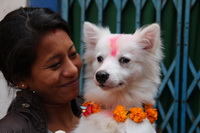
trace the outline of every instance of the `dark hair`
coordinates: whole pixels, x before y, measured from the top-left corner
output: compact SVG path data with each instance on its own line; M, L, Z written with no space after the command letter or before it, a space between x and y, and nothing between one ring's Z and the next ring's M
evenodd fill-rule
M62 19L60 15L47 8L35 8L27 7L25 8L21 8L13 11L6 15L4 19L0 23L0 70L3 74L9 86L15 86L13 81L19 81L24 78L30 76L32 66L36 58L36 54L37 46L40 42L43 36L48 32L56 28L60 28L64 30L71 37L70 29L68 23Z

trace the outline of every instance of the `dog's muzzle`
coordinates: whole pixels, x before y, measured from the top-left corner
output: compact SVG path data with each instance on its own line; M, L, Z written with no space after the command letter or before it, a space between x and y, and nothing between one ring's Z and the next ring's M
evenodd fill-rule
M96 74L96 80L100 83L98 84L103 85L109 77L109 75L106 71L100 70L102 71L98 71Z

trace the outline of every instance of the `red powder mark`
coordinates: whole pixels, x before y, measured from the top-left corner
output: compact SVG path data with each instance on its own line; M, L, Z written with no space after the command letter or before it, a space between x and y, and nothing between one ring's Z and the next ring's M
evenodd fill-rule
M117 35L113 37L110 39L111 50L111 54L112 56L116 56L117 50L116 42L117 40L120 36L121 35Z
M56 29L53 29L52 32L53 33L55 34L57 31Z

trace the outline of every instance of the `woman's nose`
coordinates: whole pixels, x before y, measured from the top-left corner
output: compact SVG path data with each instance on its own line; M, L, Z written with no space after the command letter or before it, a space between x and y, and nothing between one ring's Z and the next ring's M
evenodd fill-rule
M78 74L78 69L76 65L70 60L68 61L67 61L63 67L64 67L63 70L62 74L63 72L63 76L67 77L74 76Z

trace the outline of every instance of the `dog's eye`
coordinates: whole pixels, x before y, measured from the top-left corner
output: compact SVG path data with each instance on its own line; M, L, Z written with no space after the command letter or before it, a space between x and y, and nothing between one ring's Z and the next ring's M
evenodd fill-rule
M100 63L104 61L102 60L104 60L102 56L98 56L97 59L97 61Z
M123 57L119 59L119 62L122 63L127 63L131 60L125 57Z

